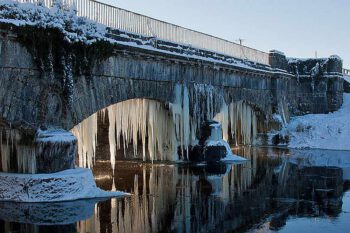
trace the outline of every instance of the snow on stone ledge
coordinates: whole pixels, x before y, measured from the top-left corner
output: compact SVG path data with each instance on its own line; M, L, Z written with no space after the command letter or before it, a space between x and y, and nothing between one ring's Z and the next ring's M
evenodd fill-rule
M70 132L66 131L62 129L58 129L42 130L39 129L37 132L36 137L36 141L39 142L48 142L57 143L61 142L64 143L68 143L73 142L77 140L75 136Z
M0 173L0 200L3 201L26 202L52 202L71 201L81 199L87 199L109 197L116 197L126 195L126 193L120 192L108 192L97 188L91 169L78 168L76 169L71 169L56 173L46 174L24 174L4 173Z

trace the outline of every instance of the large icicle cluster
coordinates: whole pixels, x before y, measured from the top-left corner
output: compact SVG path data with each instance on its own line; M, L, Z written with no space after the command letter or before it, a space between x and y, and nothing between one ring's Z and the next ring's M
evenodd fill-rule
M79 157L78 162L79 167L86 167L90 168L93 166L94 162L97 139L97 114L93 114L71 130L72 133L77 137L78 141L78 153Z
M117 157L117 152L124 151L125 158L131 158L130 154L135 158L143 159L144 161L165 160L175 161L181 159L185 160L188 159L189 147L198 143L197 134L201 124L206 120L212 119L216 108L214 102L214 87L209 85L195 85L191 93L185 85L177 84L174 90L174 99L169 105L169 109L166 108L165 104L154 100L144 99L133 99L112 105L100 111L105 115L108 114L109 124L109 135L110 157L111 164L113 168ZM236 144L243 144L247 145L252 144L257 132L257 119L254 109L244 102L240 101L229 105L223 103L221 109L214 119L218 121L222 124L224 141L228 141L231 137ZM92 167L95 159L95 153L97 130L97 114L94 114L72 130L73 134L78 138L79 156L79 166L86 167ZM178 154L178 148L180 152L180 157Z
M188 159L188 147L196 142L197 123L190 117L189 94L187 87L176 84L174 102L169 104L169 111L164 104L154 100L144 99L134 99L125 101L108 107L100 111L104 114L108 113L109 123L109 133L110 159L112 167L114 167L117 151L123 149L125 157L128 148L132 146L134 158L142 158L144 161L149 160L166 160L175 161L179 159L177 147L181 148L182 159ZM91 168L94 164L96 147L97 125L97 114L94 114L72 129L72 133L78 138L79 166Z
M220 113L217 114L214 119L221 123L223 131L223 139L227 141L231 137L237 145L241 144L245 145L249 145L253 144L257 134L257 117L254 109L243 101L239 101L230 104L229 106L223 103Z
M186 159L188 159L188 154L189 150L188 149L189 145L194 144L196 140L196 133L197 127L195 119L191 119L190 115L189 102L189 94L188 90L186 86L176 85L175 88L175 97L174 102L170 105L170 109L172 113L172 118L175 129L174 136L177 143L181 148L182 155L184 158L184 153L186 150Z
M114 161L115 157L116 151L124 148L124 152L128 148L129 144L132 144L134 157L137 158L140 152L138 151L139 143L142 143L142 156L143 160L176 160L175 153L177 144L174 135L174 128L169 111L165 109L162 103L153 100L141 99L133 99L108 107L108 114L110 123L109 128L109 139L111 155L111 161Z

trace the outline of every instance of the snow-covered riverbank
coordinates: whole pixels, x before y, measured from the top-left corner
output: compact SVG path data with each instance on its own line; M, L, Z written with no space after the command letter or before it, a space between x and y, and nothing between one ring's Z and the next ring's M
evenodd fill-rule
M281 131L281 135L289 135L290 141L288 147L293 148L316 148L320 149L343 150L350 150L350 94L344 92L344 102L341 108L335 112L327 114L310 114L303 116L292 118L291 122L283 129Z

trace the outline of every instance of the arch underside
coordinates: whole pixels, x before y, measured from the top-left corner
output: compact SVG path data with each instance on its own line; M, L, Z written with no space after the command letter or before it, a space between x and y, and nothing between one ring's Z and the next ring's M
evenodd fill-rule
M223 125L224 139L234 144L253 144L257 133L260 129L258 124L259 120L264 122L265 115L255 106L251 106L248 101L238 101L227 104L223 92L210 85L197 85L190 89L183 85L178 84L173 88L174 96L168 101L161 101L154 98L139 98L126 100L109 106L92 115L71 130L78 137L79 151L79 166L91 167L94 163L98 141L99 127L104 127L104 137L108 136L109 147L103 150L111 156L101 156L114 163L116 159L143 159L144 161L163 160L175 161L180 160L187 160L190 148L198 142L200 125L205 121L215 119Z

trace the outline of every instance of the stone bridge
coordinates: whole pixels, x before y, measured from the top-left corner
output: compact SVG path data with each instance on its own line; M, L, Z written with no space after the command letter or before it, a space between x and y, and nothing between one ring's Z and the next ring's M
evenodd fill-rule
M195 85L211 86L213 90L214 111L218 112L223 100L227 103L245 101L262 113L264 118L268 123L273 113L278 113L281 99L285 102L291 115L310 113L322 113L336 110L342 105L342 64L340 59L334 56L327 59L289 60L281 53L276 51L270 51L270 66L256 63L201 50L190 51L191 47L179 49L179 45L164 41L157 41L157 49L152 49L129 45L125 43L110 45L102 44L77 46L49 42L60 37L54 33L40 31L41 36L46 35L46 38L26 37L18 30L2 25L0 41L0 115L3 123L15 128L36 129L41 126L62 128L69 130L89 116L106 107L128 99L143 98L158 100L165 103L172 103L175 95L174 89L177 84L185 85L190 91L190 106L194 106ZM81 50L92 55L87 64L81 64L79 59L87 59L82 56ZM112 37L117 40L122 39L120 32L114 30ZM99 48L104 51L99 54L92 54L97 53ZM129 40L134 41L129 34ZM138 38L139 42L144 38Z
M61 32L51 29L41 29L33 27L19 27L0 23L0 125L2 129L2 170L16 161L9 162L5 160L15 151L7 145L17 139L16 144L32 144L39 128L44 129L49 128L69 130L93 114L111 105L135 98L156 100L168 107L176 101L177 87L181 86L183 93L188 91L189 116L200 121L209 120L221 111L222 106L242 101L251 107L256 113L260 133L265 132L276 125L274 114L281 114L285 121L289 115L299 115L309 113L324 113L337 110L342 104L343 83L342 74L342 60L336 56L324 59L287 59L283 53L276 51L269 52L269 65L259 63L163 40L159 40L109 28L108 38L115 42L99 41L89 44L67 42ZM34 146L39 153L35 160L36 165L17 172L50 172L63 170L74 166L75 145L68 143L50 145L44 136L44 140L36 139ZM18 146L16 154L24 152ZM21 159L17 155L17 163ZM211 115L206 114L211 110ZM19 162L27 163L28 160Z

